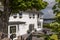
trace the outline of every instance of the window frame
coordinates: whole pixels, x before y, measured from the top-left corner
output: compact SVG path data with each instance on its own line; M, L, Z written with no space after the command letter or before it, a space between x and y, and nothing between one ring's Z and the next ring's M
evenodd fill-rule
M43 15L39 14L38 13L37 18L42 19Z
M17 13L15 13L14 15L13 13L13 18L17 18Z
M41 28L41 22L38 23L38 28Z
M19 13L19 18L22 18L22 12Z
M11 27L15 27L15 32L13 33L16 33L16 26L14 25L15 26L10 26L10 34L12 34L11 29Z
M34 24L29 24L29 31L35 30L34 29Z

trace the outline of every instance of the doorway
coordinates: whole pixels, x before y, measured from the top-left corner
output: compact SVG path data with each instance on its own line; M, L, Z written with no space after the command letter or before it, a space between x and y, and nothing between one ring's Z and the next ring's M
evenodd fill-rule
M29 27L29 28L30 33L33 29L34 31L34 24L30 24Z

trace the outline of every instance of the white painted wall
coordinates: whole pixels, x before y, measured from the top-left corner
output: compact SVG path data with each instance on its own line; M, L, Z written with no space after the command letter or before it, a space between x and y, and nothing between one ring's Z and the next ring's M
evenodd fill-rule
M17 33L17 37L18 35L22 35L27 34L27 30L29 30L29 24L34 24L34 28L39 31L39 30L43 29L42 28L42 25L40 29L39 27L38 29L37 20L38 22L37 18L38 20L37 15L35 12L35 18L31 18L30 20L29 15L29 13L25 12L23 12L22 17L23 18L19 18L19 15L17 13L17 18L15 18L12 16L10 16L9 21L10 22L14 22L18 21L23 22L27 22L24 24L19 24L19 29ZM41 21L39 18L39 21L42 23L40 24L43 25L43 18ZM32 12L32 14L33 14L33 13ZM10 25L9 24L9 26L10 26ZM9 31L9 28L8 29Z

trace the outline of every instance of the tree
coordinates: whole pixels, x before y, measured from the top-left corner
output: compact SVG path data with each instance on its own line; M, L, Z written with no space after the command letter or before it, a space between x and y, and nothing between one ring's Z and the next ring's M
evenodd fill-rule
M5 28L3 32L6 33L7 33L8 25L8 23L9 17L11 13L15 13L21 11L25 11L29 9L31 9L32 11L33 8L37 10L41 10L45 8L46 8L47 4L48 3L42 0L1 0L1 1L3 4L4 8L4 12L2 13L2 17L1 17L3 21L3 28Z
M55 19L56 21L50 24L50 26L54 32L55 32L60 35L60 0L56 0L56 4L52 7L54 8L52 8L55 14Z
M54 5L52 9L54 10L55 16L55 20L57 20L49 25L54 28L56 32L60 32L59 28L60 30L60 0L56 0L56 4Z
M44 2L43 0L14 0L12 1L12 0L10 0L11 3L10 3L10 6L12 10L12 12L16 12L17 11L18 12L20 10L20 11L24 11L28 9L32 9L35 8L36 10L41 10L41 9L44 9L47 6L47 2ZM12 5L11 5L12 4Z

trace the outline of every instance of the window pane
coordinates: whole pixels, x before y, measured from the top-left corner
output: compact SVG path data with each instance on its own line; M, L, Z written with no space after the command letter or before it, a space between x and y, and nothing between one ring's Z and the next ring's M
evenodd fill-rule
M38 14L38 18L41 19L43 16L40 14Z
M35 18L35 14L33 14L33 18Z
M19 18L22 18L22 12L19 13Z
M16 26L10 26L10 33L16 33Z
M16 18L17 18L17 14L13 14L13 17Z
M29 17L30 18L32 18L32 14L30 12Z
M17 18L17 16L14 16L14 18Z
M38 28L41 28L41 23L38 23Z

